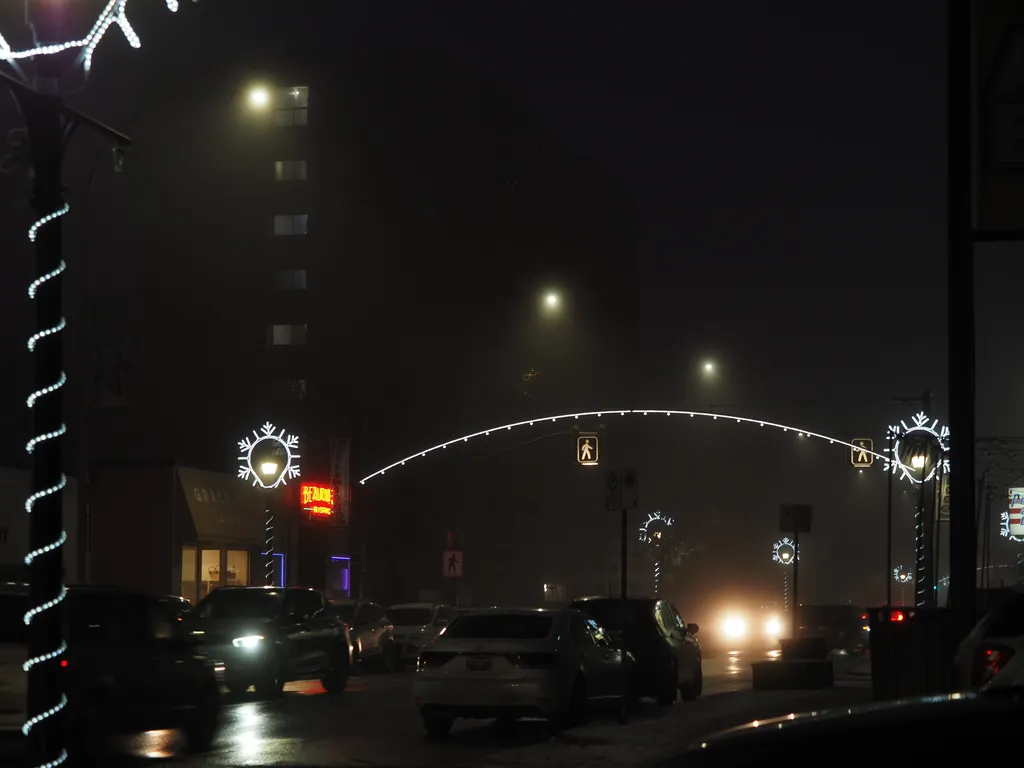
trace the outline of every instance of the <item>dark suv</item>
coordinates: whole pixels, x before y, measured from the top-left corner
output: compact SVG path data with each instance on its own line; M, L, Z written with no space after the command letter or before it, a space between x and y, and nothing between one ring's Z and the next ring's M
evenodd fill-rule
M286 682L294 680L319 679L327 692L340 692L346 687L352 660L351 644L346 624L327 609L327 602L321 592L309 588L221 587L209 593L184 620L185 626L216 662L229 692L239 694L254 686L259 696L274 696L280 694Z

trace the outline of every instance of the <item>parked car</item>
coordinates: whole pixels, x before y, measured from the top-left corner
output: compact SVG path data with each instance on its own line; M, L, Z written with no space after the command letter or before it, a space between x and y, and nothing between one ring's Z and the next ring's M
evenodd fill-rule
M394 627L388 619L385 610L377 603L362 601L332 601L331 611L349 625L353 647L353 658L362 668L375 667L388 671L395 671L398 663L397 647L394 638Z
M680 694L685 701L700 697L703 688L702 649L696 637L699 627L695 624L687 624L669 601L650 598L630 598L588 597L573 601L568 607L586 613L609 631L614 642L621 645L632 654L637 663L636 677L637 695L654 698L662 706L672 705Z
M868 632L867 616L861 608L853 605L801 605L796 609L797 625L795 638L824 640L829 651L837 651L847 653L860 653L866 651L870 643Z
M220 698L212 661L202 653L154 597L115 588L71 586L62 606L68 648L64 657L68 703L69 736L73 744L81 739L168 729L182 729L189 750L202 753L210 749L219 724ZM22 618L30 605L27 588L6 588L0 592L0 729L20 728L25 719L27 676L22 667L28 656L28 630Z
M330 610L322 592L302 587L219 587L199 602L194 611L185 618L184 625L216 661L224 682L230 692L240 694L254 686L258 696L275 696L280 694L286 682L294 680L319 679L325 689L332 693L343 691L347 685L352 663L352 645L346 625Z
M625 690L622 651L613 647L605 631L584 613L562 609L488 609L461 615L419 656L412 693L428 734L441 737L449 732L456 718L496 718L504 723L521 717L543 717L559 726L575 724L583 718L588 706L595 701L620 699Z
M983 616L959 646L955 657L956 683L963 690L975 689L1001 678L1003 674L1020 675L1024 670L1024 589L1015 586Z
M179 620L192 611L192 606L190 601L184 597L169 595L158 598L158 600L165 608L171 616Z
M456 610L449 605L419 602L393 605L386 610L386 616L393 626L394 640L397 650L399 667L409 662L415 662L420 652L437 638L441 632L456 617Z

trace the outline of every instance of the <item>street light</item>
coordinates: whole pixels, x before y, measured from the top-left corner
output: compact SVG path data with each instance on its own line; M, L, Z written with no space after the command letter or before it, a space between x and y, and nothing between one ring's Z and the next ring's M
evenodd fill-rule
M248 99L250 107L256 110L265 110L270 104L271 99L269 90L262 86L254 86L249 90Z
M713 375L715 371L715 367L714 363L710 361L706 361L703 365L703 370L704 374L708 376Z
M916 455L911 458L911 465L913 469L917 470L921 470L925 468L926 459L924 455Z
M562 307L562 297L559 292L552 290L544 293L541 300L542 309L546 313L550 315L557 313Z

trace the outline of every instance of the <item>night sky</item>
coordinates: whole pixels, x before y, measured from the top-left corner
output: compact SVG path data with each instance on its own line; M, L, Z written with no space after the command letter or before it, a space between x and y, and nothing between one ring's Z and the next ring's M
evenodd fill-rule
M934 417L946 422L944 40L943 4L927 0L837 6L813 2L609 3L204 0L171 16L160 2L129 4L144 48L133 52L115 32L102 43L89 89L74 100L105 121L124 127L141 111L204 101L203 90L305 66L337 78L338 100L349 82L384 82L359 76L382 61L444 60L533 124L544 145L562 147L592 183L597 202L579 202L579 229L622 234L622 252L593 259L558 251L450 264L430 247L393 255L399 271L426 257L449 298L402 293L402 310L351 316L344 392L359 476L443 439L521 418L582 409L693 408L784 422L845 439L872 437L881 445L887 423L909 418L918 406L891 402L932 391ZM673 513L679 534L699 550L681 567L673 588L679 601L696 605L709 590L774 596L780 574L768 564L780 502L812 502L817 519L804 556L807 600L870 602L883 596L885 477L879 468L858 475L843 449L742 425L650 422L606 420L606 466L636 466L641 476L641 508ZM494 584L602 584L616 549L616 520L604 513L599 474L575 466L569 434L516 447L554 428L466 446L403 468L358 491L356 513L373 514L371 545L380 589L400 597L433 581L444 530L457 529L466 553L468 582L477 567L476 589L509 600ZM1024 410L1017 395L1024 370L1012 352L1021 338L1011 294L1024 267L1012 248L978 250L978 435L1024 435ZM122 221L125 241L140 236L128 219L159 221L162 208L100 186L89 204L114 275L146 252L117 246ZM500 400L487 375L514 376L540 359L546 378L563 382L535 404ZM395 382L415 323L419 317L455 360ZM214 150L183 145L167 116L138 121L130 131L144 154L147 140L167 162ZM533 293L554 283L578 309L570 329L554 333L531 326ZM27 272L23 207L0 218L0 238L19 286ZM16 307L0 331L5 357L24 367L25 302L5 283L4 306ZM24 411L12 391L0 416L12 433L2 455L18 461ZM898 559L910 559L910 507L898 485ZM70 195L85 182L87 140L68 172ZM432 123L429 98L404 115L404 126ZM180 227L206 227L208 237L226 237L208 211ZM699 375L705 358L719 366L713 383ZM246 204L237 189L222 198L228 210ZM237 432L233 423L211 428L212 436ZM148 176L137 181L136 192L161 184ZM5 194L25 183L0 176ZM188 356L190 338L167 358ZM360 260L358 249L340 248L344 259ZM192 302L214 301L196 287ZM168 322L185 309L167 305ZM4 126L18 119L9 111L0 114Z

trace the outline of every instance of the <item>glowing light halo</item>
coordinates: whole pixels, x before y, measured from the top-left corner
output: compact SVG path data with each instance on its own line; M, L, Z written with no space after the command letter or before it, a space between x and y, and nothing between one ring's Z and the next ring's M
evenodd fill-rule
M667 409L608 409L599 411L585 411L546 416L495 426L464 435L416 452L375 471L359 480L360 485L395 468L403 466L408 462L459 443L464 443L475 438L489 436L492 432L509 431L516 428L585 417L603 417L618 414L622 416L639 414L646 415L683 416L728 420L738 423L752 424L796 433L798 436L826 440L831 444L862 450L871 455L884 461L887 457L883 454L864 449L844 440L792 426L754 418L734 416L729 414Z
M773 562L779 563L781 565L786 566L791 565L800 559L799 552L795 541L788 537L784 537L773 544L772 558ZM789 549L792 553L789 558L784 557L785 550Z
M237 458L240 463L237 476L243 480L252 480L252 485L268 490L287 484L287 481L300 476L299 460L301 456L297 453L299 441L297 435L288 435L283 428L278 433L275 426L268 420L261 428L260 433L253 429L255 440L247 436L237 443L242 455ZM275 442L283 452L284 466L271 484L265 483L260 474L253 465L252 458L255 447L266 442Z
M891 425L888 430L892 436L891 456L882 456L884 463L884 471L900 472L899 479L908 479L914 486L932 480L941 465L944 475L950 473L949 448L949 427L940 425L938 419L930 420L923 410L912 417L913 426L908 426L904 420L900 425ZM940 460L935 463L926 478L921 479L915 477L916 470L903 464L899 454L900 439L915 434L925 433L936 441L940 451ZM889 453L890 449L886 447L885 452Z
M902 584L912 583L913 579L913 574L901 565L893 569L893 577L896 582Z
M110 27L115 24L119 27L129 45L136 49L141 47L141 41L129 22L126 12L128 0L109 0L89 31L84 37L63 42L40 45L27 49L15 51L1 34L0 37L0 59L12 64L19 60L61 53L65 51L78 48L82 49L81 59L84 70L89 72L96 48ZM165 0L166 7L172 12L179 10L179 0Z

